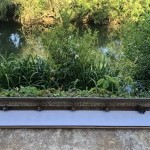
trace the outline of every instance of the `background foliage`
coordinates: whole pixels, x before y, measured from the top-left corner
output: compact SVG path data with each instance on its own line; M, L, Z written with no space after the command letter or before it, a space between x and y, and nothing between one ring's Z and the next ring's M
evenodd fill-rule
M35 93L39 89L48 89L67 90L74 89L104 95L133 96L137 95L139 92L149 92L150 67L150 28L149 30L150 19L149 15L150 11L150 1L148 0L122 0L90 0L72 0L68 1L50 0L30 0L26 1L20 0L5 0L0 2L0 20L7 21L11 20L21 22L23 26L32 25L28 28L21 28L27 43L24 47L27 53L17 57L12 55L8 58L0 57L0 88L11 89L19 88L19 91L25 89L21 87L29 87L24 91L29 93L28 88ZM98 46L98 31L92 31L87 24L97 25L98 23L99 29L103 23L108 27L108 32L110 32L109 27L118 28L112 34L122 46L115 47L113 42L108 44L108 51L104 52L100 46ZM34 24L34 27L32 26L35 20L44 17L52 17L55 19L59 18L60 23L52 27L50 26L45 27ZM81 32L79 28L77 28L83 25L87 27L87 29Z

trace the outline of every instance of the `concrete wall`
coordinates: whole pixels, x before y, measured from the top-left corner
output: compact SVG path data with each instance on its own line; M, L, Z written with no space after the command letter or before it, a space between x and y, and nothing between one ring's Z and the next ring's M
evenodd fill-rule
M150 130L128 130L126 129L122 130L110 129L112 130L106 129L0 129L0 150L150 150Z

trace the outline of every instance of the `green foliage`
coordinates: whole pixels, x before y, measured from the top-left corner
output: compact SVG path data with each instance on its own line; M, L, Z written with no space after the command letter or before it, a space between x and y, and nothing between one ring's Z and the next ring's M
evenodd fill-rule
M135 22L139 20L140 16L144 14L144 13L148 13L150 10L150 6L149 8L150 2L149 0L141 1L143 0L127 0L129 1L123 0L100 0L102 1L96 0L75 0L70 3L70 8L67 12L73 16L71 17L77 21L84 22L85 18L86 20L86 22L92 22L101 24L109 22L116 20L117 22L121 22L126 20L127 18L128 20L130 19Z
M135 98L149 98L150 94L149 92L139 92L139 90L137 94L134 93L130 94L129 94L125 92L115 93L102 89L91 88L90 90L71 89L69 89L66 91L65 91L61 89L55 89L51 88L47 89L38 89L34 87L30 86L24 87L21 86L20 88L15 88L8 90L0 89L0 97L107 97L105 98L111 97L115 98L114 97Z
M104 96L114 96L119 95L124 96L128 93L128 96L139 92L136 86L137 81L145 80L149 85L150 75L150 31L149 29L150 19L149 15L150 11L150 0L100 0L71 0L67 1L51 0L27 0L29 1L17 0L13 1L9 0L4 0L0 2L0 20L9 20L6 16L9 7L13 4L20 4L19 9L15 9L14 16L20 15L21 22L25 21L29 23L43 16L50 16L61 17L61 26L60 24L52 28L44 28L40 26L41 30L36 31L37 28L33 26L30 35L26 29L28 36L28 45L24 47L24 51L29 55L18 57L11 56L6 59L0 56L0 88L15 89L6 91L11 96L17 95L32 96L36 95L59 96L82 96L80 95L87 96L93 95ZM124 23L121 33L123 38L116 41L120 42L123 47L119 46L117 47L113 45L116 42L107 45L108 50L105 54L102 49L97 47L98 43L98 31L93 32L89 29L81 33L76 27L70 24L71 21L86 23L102 24L111 23L117 24ZM52 88L47 91L45 90L39 92L38 88ZM131 88L130 92L125 92L130 88ZM63 90L69 90L67 93ZM34 38L39 35L38 39ZM40 56L36 54L40 52ZM34 34L33 39L32 34Z
M119 90L119 86L120 88L119 84L121 84L118 82L120 82L118 77L113 77L106 75L107 76L103 76L105 77L97 81L97 87L103 89L111 91L115 91Z
M16 18L18 18L20 14L19 7L19 3L17 3L11 0L3 0L1 1L0 2L0 20L3 20L8 21L9 19L11 20L15 19L14 20L16 20Z
M67 14L63 16L66 20L63 25L59 25L49 29L45 32L37 32L30 34L30 38L25 42L29 43L23 49L27 55L25 56L20 55L21 59L13 56L8 57L10 58L4 59L1 55L0 66L0 87L9 88L13 88L23 86L34 86L38 88L53 88L67 90L71 88L84 89L82 90L98 87L100 91L103 90L116 93L121 89L128 85L123 78L130 76L132 65L132 61L131 63L122 52L121 47L116 47L112 45L108 45L108 52L104 53L98 46L98 32L94 30L94 32L89 29L84 31L85 32L80 33L78 29L72 25L68 23ZM34 35L40 35L40 38L36 39ZM32 55L29 54L32 53Z
M33 57L30 55L24 58L18 58L11 56L10 57L6 59L1 56L0 63L0 87L9 88L22 86L26 86L31 85L36 87L43 88L51 85L52 79L53 70L52 67L53 67L51 62L48 59L47 61L39 57Z
M112 21L116 21L116 23L119 23L123 21L126 21L126 19L130 19L135 22L139 20L140 16L144 14L145 13L149 13L150 9L150 1L148 0L100 0L69 0L70 1L65 0L61 1L57 0L26 0L28 1L20 0L4 0L0 2L0 20L5 18L6 16L7 8L11 3L20 4L15 6L20 6L13 12L18 15L19 15L19 19L17 19L23 23L28 23L40 18L44 15L53 15L59 17L62 12L67 12L70 16L70 20L69 21L81 22L86 23L105 24Z
M87 87L89 88L95 86L95 82L104 77L104 75L108 74L109 75L115 76L119 74L119 72L115 66L115 65L111 66L109 62L109 57L107 60L107 57L101 51L100 52L97 46L97 32L92 33L91 29L86 31L81 35L78 30L75 30L73 26L70 25L66 26L66 24L63 26L58 26L54 28L50 31L46 33L43 34L43 42L45 46L45 49L47 49L52 57L53 60L57 67L57 70L54 78L55 78L56 83L58 83L59 87L62 87L67 89L70 87L78 86L76 87L84 89Z
M22 86L19 88L17 88L9 90L4 90L0 91L1 94L0 94L3 98L3 96L8 97L21 97L19 96L26 97L35 97L41 94L39 93L42 92L35 87L28 86L26 87L22 87Z
M38 89L34 87L29 86L25 87L20 86L22 87L18 88L14 88L10 90L6 90L2 89L0 91L0 97L115 97L119 96L114 94L113 93L102 89L102 90L99 89L98 91L94 90L94 88L90 90L85 90L73 89L69 89L66 91L65 91L61 89L57 89L57 90L52 88L41 90ZM124 93L124 95L122 94L120 94L120 97L128 97L130 96Z
M148 14L143 17L136 23L129 23L124 25L123 40L124 47L126 54L131 60L131 61L135 63L136 67L134 71L134 75L137 81L138 80L150 80L150 31L149 27L150 21L149 15Z

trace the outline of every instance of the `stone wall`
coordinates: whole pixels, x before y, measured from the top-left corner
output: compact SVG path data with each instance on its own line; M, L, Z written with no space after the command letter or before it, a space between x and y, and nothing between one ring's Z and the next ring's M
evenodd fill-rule
M63 129L0 129L0 150L150 150L150 130L142 129L138 130L118 129Z

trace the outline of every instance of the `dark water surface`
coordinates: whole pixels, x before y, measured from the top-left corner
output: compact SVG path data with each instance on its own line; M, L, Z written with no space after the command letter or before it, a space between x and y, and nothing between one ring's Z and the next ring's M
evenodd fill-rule
M115 54L115 50L116 52L116 56L118 52L118 49L121 49L122 44L120 39L118 35L115 35L113 30L112 29L108 29L110 28L106 25L90 25L88 26L77 26L79 29L81 34L84 33L85 30L90 29L94 34L94 31L98 32L98 44L97 46L100 51L106 54L107 53L114 51L114 56Z
M6 57L12 53L16 54L17 52L18 54L24 42L24 39L22 35L21 29L21 25L17 23L11 22L0 22L0 54L1 54Z
M12 22L0 22L0 55L1 53L4 57L8 57L11 53L16 54L21 53L21 49L24 45L25 47L25 39L23 36L22 31L22 27L20 24ZM109 34L107 26L89 26L88 28L89 28L93 31L98 31L98 44L99 42L98 46L99 50L105 53L106 53L112 49L118 49L118 46L120 46L120 42L118 40L114 39L112 39L108 38L110 33ZM83 28L83 32L86 29L88 29L86 28Z

